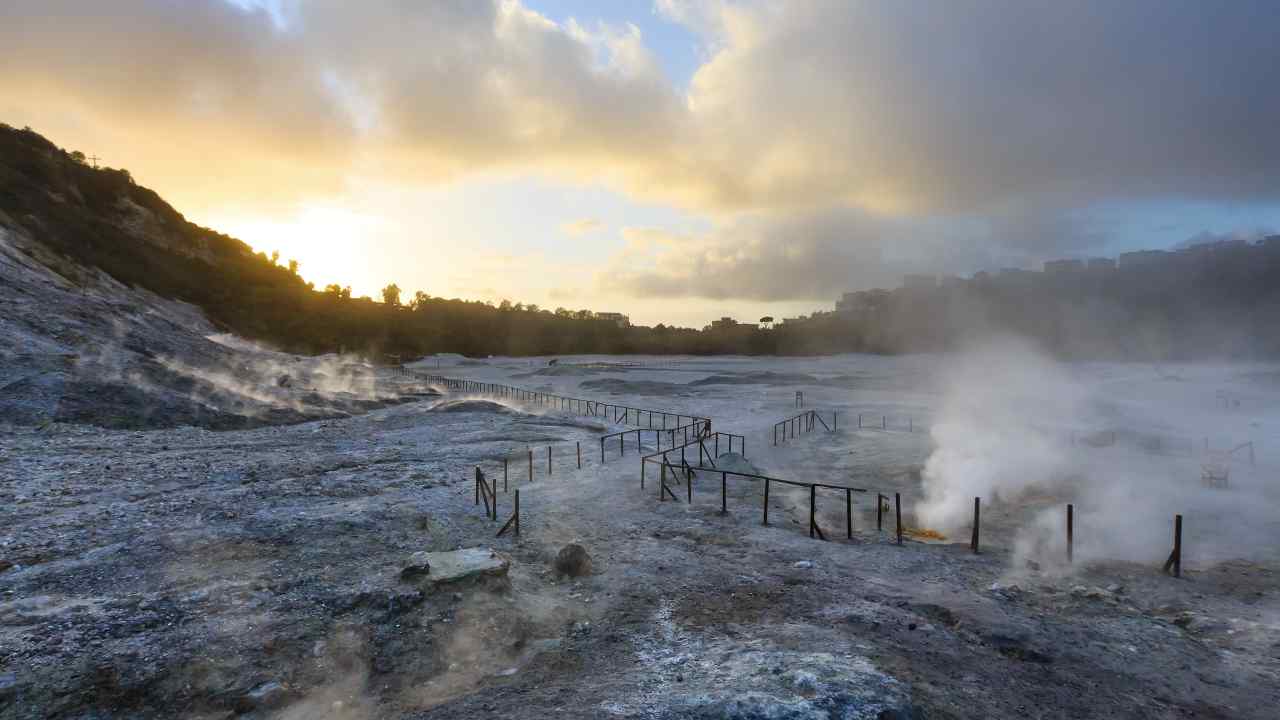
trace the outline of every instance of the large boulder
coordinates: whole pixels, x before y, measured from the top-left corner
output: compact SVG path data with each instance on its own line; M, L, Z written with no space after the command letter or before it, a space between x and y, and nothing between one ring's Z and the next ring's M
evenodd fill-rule
M561 549L555 560L555 568L557 573L571 577L581 577L590 574L592 570L592 562L588 553L580 544L568 544Z
M506 577L512 560L507 555L489 548L467 548L452 551L438 552L418 552L411 555L401 573L402 580L437 584L498 579Z

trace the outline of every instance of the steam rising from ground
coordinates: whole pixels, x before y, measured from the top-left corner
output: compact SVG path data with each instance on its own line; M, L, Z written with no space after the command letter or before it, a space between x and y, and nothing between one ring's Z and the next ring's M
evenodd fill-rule
M1059 364L1023 341L1004 337L954 357L942 372L944 398L931 431L936 447L925 464L919 517L924 525L964 537L971 526L974 497L982 497L984 525L1009 521L1017 530L1015 564L1029 559L1061 569L1065 566L1065 504L1075 504L1075 558L1161 562L1171 549L1174 514L1184 514L1184 562L1191 565L1231 558L1253 558L1276 547L1280 532L1275 516L1280 500L1265 464L1252 465L1243 451L1227 454L1231 447L1255 438L1250 429L1267 426L1257 418L1233 416L1218 412L1209 386L1185 385L1177 374L1167 374L1154 384L1146 371L1142 387L1157 388L1140 398L1122 397L1132 378L1098 382L1087 367ZM1204 481L1205 468L1214 464L1230 470L1228 487L1213 487ZM1225 449L1204 451L1200 437L1218 437ZM1128 366L1126 372L1150 370Z
M1023 342L1007 337L960 356L942 373L946 397L931 430L937 447L926 463L923 477L926 500L919 509L920 518L929 526L953 530L970 523L972 498L1012 497L1037 484L1047 484L1067 473L1070 458L1059 437L1032 429L1053 418L1068 419L1081 415L1083 391L1064 370Z

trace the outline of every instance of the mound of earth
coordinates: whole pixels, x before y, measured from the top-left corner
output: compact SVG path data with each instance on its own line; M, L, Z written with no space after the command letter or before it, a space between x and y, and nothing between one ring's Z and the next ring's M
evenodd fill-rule
M596 373L602 371L600 369L575 365L554 365L540 368L534 371L514 375L511 377L560 376L582 376Z
M738 453L725 453L715 459L716 469L733 472L756 475L764 475L764 473L746 458Z
M595 390L617 395L624 394L659 396L670 396L682 394L686 389L680 384L659 381L637 380L628 380L617 378L601 378L581 382L580 387L587 390Z
M465 412L486 413L494 413L513 416L529 416L529 414L507 405L494 401L482 399L460 399L458 400L448 400L437 403L430 408L432 412L459 413Z
M789 373L770 371L761 371L736 374L724 374L712 375L698 380L690 381L689 386L721 385L756 384L777 385L800 384L815 384L819 382L814 376L802 373Z

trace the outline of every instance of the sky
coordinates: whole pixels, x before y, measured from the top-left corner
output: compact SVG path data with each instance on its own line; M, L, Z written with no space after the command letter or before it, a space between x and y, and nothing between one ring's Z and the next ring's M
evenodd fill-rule
M959 274L1229 237L1253 238L1280 231L1280 46L1274 1L961 0L945 3L845 0L364 0L8 0L0 4L0 119L129 171L192 220L300 262L301 275L321 286L335 282L372 297L387 283L432 295L628 313L636 323L700 326L715 317L787 317L831 307L842 291L897 286L910 271Z

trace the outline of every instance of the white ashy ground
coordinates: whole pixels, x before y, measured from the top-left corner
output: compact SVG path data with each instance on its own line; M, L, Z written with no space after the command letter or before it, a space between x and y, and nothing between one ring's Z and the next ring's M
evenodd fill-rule
M453 394L320 422L224 432L187 428L133 433L59 424L0 430L0 560L14 564L0 575L0 717L41 717L482 717L933 718L944 717L1270 717L1280 686L1276 479L1280 376L1273 366L1058 365L1016 345L957 357L707 358L558 358L423 361L414 370L711 418L715 429L746 436L745 457L721 457L717 466L872 490L855 496L852 540L846 539L843 492L821 491L818 519L831 541L809 539L807 492L771 492L769 527L761 525L761 485L731 480L724 516L715 472L673 488L680 501L659 502L652 470L642 491L634 435L600 459L599 436L625 426L550 408ZM491 546L514 557L508 587L421 588L398 577L412 552ZM773 423L795 414L796 391L837 430L822 428L772 446ZM901 546L875 527L874 493L902 492L909 540ZM586 546L596 571L583 579L556 578L550 561L568 541ZM495 522L474 505L474 467L501 483L503 457L510 460ZM1185 515L1184 577L1177 581L1158 572L1171 543L1173 513ZM1076 564L1066 565L1061 518L1066 502L1076 503ZM967 550L974 495L983 497L982 554ZM1201 478L1204 464L1230 462L1228 488L1207 488ZM521 536L493 537L521 490ZM1212 453L1252 441L1255 461ZM382 372L374 387L416 386L419 381Z

